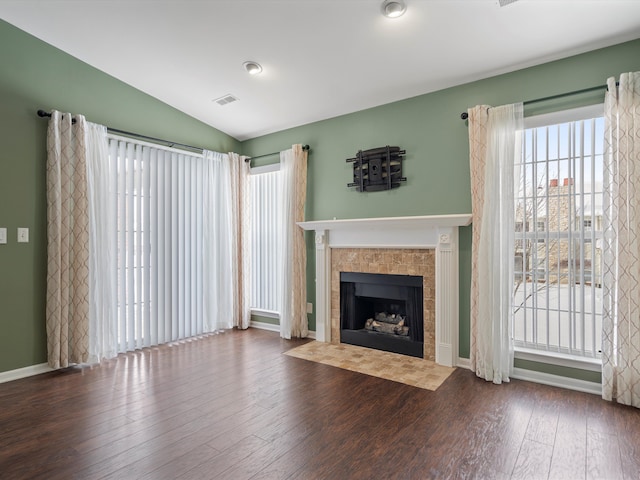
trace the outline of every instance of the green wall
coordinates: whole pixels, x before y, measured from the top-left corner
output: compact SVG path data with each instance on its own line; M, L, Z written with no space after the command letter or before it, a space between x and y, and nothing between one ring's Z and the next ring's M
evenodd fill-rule
M280 150L294 143L310 144L306 220L317 220L366 217L471 213L468 149L468 132L466 122L460 119L460 113L477 104L499 105L535 99L605 84L607 78L624 72L640 70L640 39L630 42L530 68L451 88L343 116L298 127L243 142L243 154L251 155ZM408 151L402 167L408 181L397 189L385 192L359 193L345 185L352 180L351 166L344 159L355 156L356 151L385 145L399 145ZM471 226L460 231L460 318L459 333L460 357L469 357L469 311ZM525 108L525 116L602 102L603 91L539 103ZM308 299L315 303L315 253L312 235L308 232ZM310 316L311 330L315 328L315 318Z
M219 151L240 151L240 144L234 139L40 41L0 20L0 143L3 147L0 151L0 227L8 228L8 243L0 246L0 372L38 364L46 362L45 303L46 282L46 214L45 175L47 120L36 116L37 109L66 111L83 114L92 122ZM31 241L26 244L15 243L17 227L29 227Z

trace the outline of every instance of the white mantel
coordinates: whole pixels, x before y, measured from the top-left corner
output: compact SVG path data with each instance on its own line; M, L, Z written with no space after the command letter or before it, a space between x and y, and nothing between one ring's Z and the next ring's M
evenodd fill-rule
M458 227L471 224L471 214L395 217L356 219L346 219L303 222L297 223L302 229L316 231L316 340L327 342L331 342L331 248L392 248L396 249L411 248L435 249L436 255L436 312L435 316L436 344L436 362L443 365L452 366L456 364L458 353L458 236Z

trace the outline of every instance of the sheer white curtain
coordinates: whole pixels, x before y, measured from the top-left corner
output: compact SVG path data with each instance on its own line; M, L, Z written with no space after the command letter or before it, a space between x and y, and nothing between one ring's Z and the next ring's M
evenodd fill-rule
M304 238L304 231L295 223L304 221L304 211L306 196L307 172L307 152L303 150L301 144L293 145L292 149L281 152L280 157L281 178L282 184L283 219L282 272L280 276L281 288L280 334L282 338L303 337L308 336L308 325L306 309L306 246Z
M522 103L498 107L478 106L469 110L470 159L473 223L471 302L471 348L470 355L471 367L478 376L498 384L509 381L513 355L511 340L511 305L514 263L514 216L515 188L519 174L514 171L519 144L519 134L523 127L523 112Z
M117 325L115 321L116 310L117 272L115 261L116 247L111 240L116 227L116 204L109 188L109 183L114 174L109 158L109 151L106 127L89 123L88 128L87 158L89 217L89 284L90 292L89 315L89 363L97 363L103 358L111 358L117 354Z
M236 286L238 282L237 244L234 230L236 211L232 196L232 167L229 155L215 152L205 151L204 156L203 172L204 176L203 215L203 288L201 293L204 304L203 331L211 332L221 329L228 329L237 324L238 311L235 302Z
M605 232L603 255L603 284L604 306L602 358L602 370L603 398L607 400L615 399L620 403L640 407L640 178L640 72L621 74L618 87L614 78L608 79L608 91L605 98L605 198L604 218Z
M90 266L89 243L90 231L87 189L87 161L88 151L93 151L89 131L90 127L81 114L72 119L72 114L53 111L48 125L47 138L47 281L46 318L48 362L52 368L64 368L71 364L87 362L89 358L89 321L90 299L89 274Z

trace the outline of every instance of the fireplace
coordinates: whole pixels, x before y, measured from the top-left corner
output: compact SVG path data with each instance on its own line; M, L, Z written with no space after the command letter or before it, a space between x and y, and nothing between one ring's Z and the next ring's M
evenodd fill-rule
M340 342L422 358L423 354L424 329L423 324L423 276L379 274L350 272L340 272Z
M416 275L424 276L424 358L446 366L454 366L458 360L458 228L471 224L471 214L453 214L447 215L322 220L297 223L301 228L315 232L316 258L316 340L326 342L340 342L339 272L348 271ZM433 269L420 261L422 257L417 251L430 253L433 258ZM364 253L358 255L350 250L357 250Z

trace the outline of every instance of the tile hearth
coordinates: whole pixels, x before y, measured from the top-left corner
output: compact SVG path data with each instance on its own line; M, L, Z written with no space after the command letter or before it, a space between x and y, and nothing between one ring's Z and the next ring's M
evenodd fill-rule
M289 356L311 361L405 384L420 388L434 391L448 378L455 368L442 366L431 361L359 346L312 341L283 353Z

